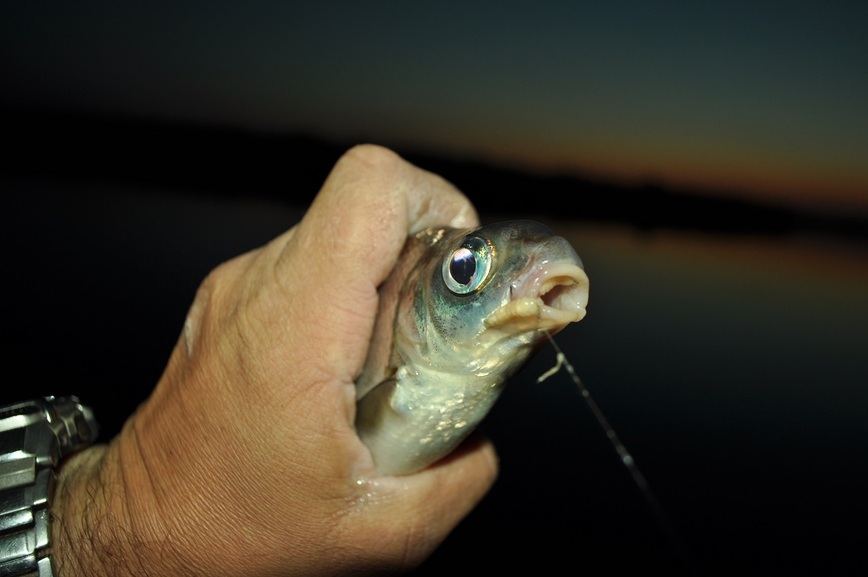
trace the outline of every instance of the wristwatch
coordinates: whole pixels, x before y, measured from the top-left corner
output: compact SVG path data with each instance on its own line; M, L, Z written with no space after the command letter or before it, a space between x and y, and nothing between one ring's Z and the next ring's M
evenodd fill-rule
M73 396L59 397L51 396L0 407L0 577L27 575L42 577L53 577L50 535L50 507L55 481L55 470L61 458L89 445L95 440L98 430L92 411Z

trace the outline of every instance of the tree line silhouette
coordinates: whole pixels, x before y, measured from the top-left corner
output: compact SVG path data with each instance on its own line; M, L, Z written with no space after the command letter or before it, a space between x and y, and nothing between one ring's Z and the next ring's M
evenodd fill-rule
M225 126L175 122L117 115L60 112L36 109L4 109L0 115L11 151L7 152L2 173L5 177L44 176L89 181L119 181L187 191L192 194L259 196L299 205L308 205L337 158L354 142L335 142L307 134L263 133ZM520 213L530 210L534 214L581 221L624 223L645 231L659 228L684 229L716 233L783 234L813 232L859 242L868 240L868 216L857 214L833 214L739 198L725 194L697 194L652 183L632 187L574 175L542 175L468 159L452 158L426 151L396 149L405 158L448 179L470 197L481 213Z

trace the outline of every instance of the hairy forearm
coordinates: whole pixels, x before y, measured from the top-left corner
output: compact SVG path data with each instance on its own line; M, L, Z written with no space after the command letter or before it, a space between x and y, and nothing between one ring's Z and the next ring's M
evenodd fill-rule
M56 577L73 577L130 576L154 575L155 564L149 557L149 550L132 532L126 497L127 490L116 445L98 445L69 457L60 467L52 507L52 543Z

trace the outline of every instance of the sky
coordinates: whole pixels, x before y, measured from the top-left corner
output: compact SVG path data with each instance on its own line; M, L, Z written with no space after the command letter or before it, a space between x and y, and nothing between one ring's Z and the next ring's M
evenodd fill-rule
M33 0L0 4L0 75L3 79L2 102L200 122L267 131L306 132L343 141L366 141L500 163L520 169L582 174L630 183L645 182L743 194L776 201L809 202L868 211L868 3L795 1L659 2L622 1L450 2L213 2L206 4L156 0L143 4L98 1L78 4Z

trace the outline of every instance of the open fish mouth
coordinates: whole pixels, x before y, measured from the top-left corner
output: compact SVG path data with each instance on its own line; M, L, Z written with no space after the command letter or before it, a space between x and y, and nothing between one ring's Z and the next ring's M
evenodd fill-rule
M483 320L486 327L517 331L540 330L558 331L570 323L578 321L585 317L588 298L588 277L582 268L573 264L562 263L538 269L536 273L513 285L510 292L510 300L498 308Z

